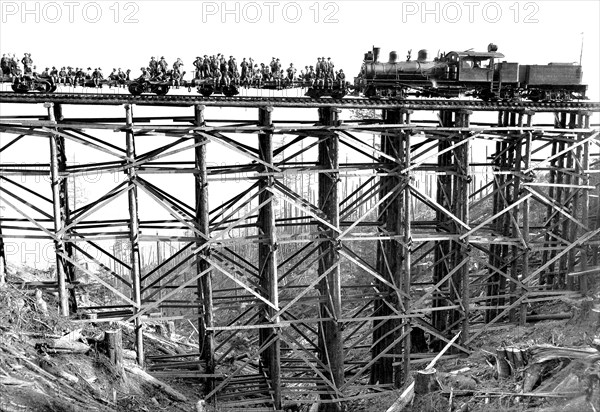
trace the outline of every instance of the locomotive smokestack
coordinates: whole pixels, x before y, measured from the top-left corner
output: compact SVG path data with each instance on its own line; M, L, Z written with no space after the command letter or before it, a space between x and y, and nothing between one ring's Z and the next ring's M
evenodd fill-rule
M419 50L418 55L417 61L421 62L426 61L427 61L428 57L428 51L425 49L421 49L423 50Z
M396 51L391 51L389 55L389 63L396 63L398 58L398 55Z
M373 56L374 62L378 62L378 60L380 52L380 48L376 47L373 46Z

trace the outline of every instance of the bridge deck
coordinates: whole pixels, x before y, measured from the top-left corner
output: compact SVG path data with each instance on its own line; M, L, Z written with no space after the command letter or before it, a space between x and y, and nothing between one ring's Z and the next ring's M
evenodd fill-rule
M269 107L310 108L333 107L352 109L395 109L426 110L461 109L479 111L514 110L529 110L539 112L555 112L600 111L600 102L575 101L567 102L487 102L475 100L431 99L410 99L401 101L393 100L374 100L350 97L339 99L328 98L314 99L307 97L260 97L240 96L232 97L218 96L206 98L198 95L171 95L163 96L149 95L135 96L127 94L86 94L82 93L18 94L11 92L0 92L0 103L43 103L47 102L66 104L113 105L129 104L167 106L190 106L199 105L225 107Z

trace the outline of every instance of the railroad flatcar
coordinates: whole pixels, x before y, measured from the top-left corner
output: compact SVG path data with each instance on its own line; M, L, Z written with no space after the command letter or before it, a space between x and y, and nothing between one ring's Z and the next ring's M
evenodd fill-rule
M398 61L398 54L392 50L386 63L379 60L380 49L375 47L365 55L360 73L355 79L354 84L355 92L369 98L404 98L408 96L449 98L463 96L469 96L484 100L498 100L529 99L535 101L584 99L587 86L582 84L582 66L569 63L551 63L547 65L524 65L503 61L504 55L498 52L495 44L489 44L487 52L466 51L462 52L453 51L429 60L427 50L420 50L416 60L411 60L409 54L406 61Z

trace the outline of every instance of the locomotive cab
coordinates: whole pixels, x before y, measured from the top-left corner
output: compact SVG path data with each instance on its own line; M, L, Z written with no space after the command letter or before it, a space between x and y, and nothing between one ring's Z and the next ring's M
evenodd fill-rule
M498 58L504 58L503 54L495 52L473 52L469 51L465 52L448 52L447 59L449 66L449 79L464 82L487 82L491 83L494 79L494 60Z

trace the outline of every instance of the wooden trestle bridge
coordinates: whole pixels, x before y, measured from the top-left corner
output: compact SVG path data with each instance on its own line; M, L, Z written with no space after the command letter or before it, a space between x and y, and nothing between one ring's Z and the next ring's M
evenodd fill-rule
M0 187L2 255L8 242L30 238L54 242L57 265L57 285L62 315L75 316L83 310L104 309L94 321L121 320L133 323L138 362L155 369L160 360L170 375L205 379L205 396L225 409L280 410L287 404L321 402L323 410L339 410L340 402L377 395L401 385L408 371L431 360L458 332L462 333L446 357L461 356L481 334L505 323L523 324L530 320L527 308L532 303L586 295L589 275L597 272L600 227L597 208L598 126L590 122L600 103L496 103L430 100L395 102L358 99L254 98L202 98L197 96L49 95L0 93ZM198 324L200 348L189 354L144 359L143 322L187 318ZM82 205L69 206L69 178L99 172L124 174L124 180ZM75 295L86 291L76 274L103 286L113 298L104 308L76 307ZM142 267L140 247L154 243L175 240L185 245L176 254L152 267ZM254 120L212 120L204 115L215 107L246 107L257 111ZM84 146L112 160L77 164L67 157L65 145ZM31 164L17 147L44 141L48 162ZM137 201L140 192L170 215L170 219L139 218L148 204ZM118 196L127 198L128 216L119 220L104 212ZM142 106L173 106L190 112L176 117L163 107L158 115L135 116ZM278 120L281 108L305 108L303 120ZM46 176L49 195L37 192L25 182L33 176ZM345 109L373 109L368 117L342 120ZM160 137L158 146L142 153L135 146L150 136ZM230 190L227 181L243 175L248 185L241 191ZM115 254L105 242L127 242L127 256ZM148 181L153 174L174 176L162 187ZM191 203L174 194L188 181ZM178 315L150 316L154 311L179 307ZM114 117L99 116L99 106L110 106ZM308 176L302 185L290 185L290 176ZM93 262L100 270L91 270L74 256ZM216 204L209 199L231 191L227 199ZM218 167L206 155L219 152ZM169 156L187 156L185 161L169 161ZM242 156L244 164L228 160ZM423 179L433 183L424 191ZM170 235L153 233L168 228Z

